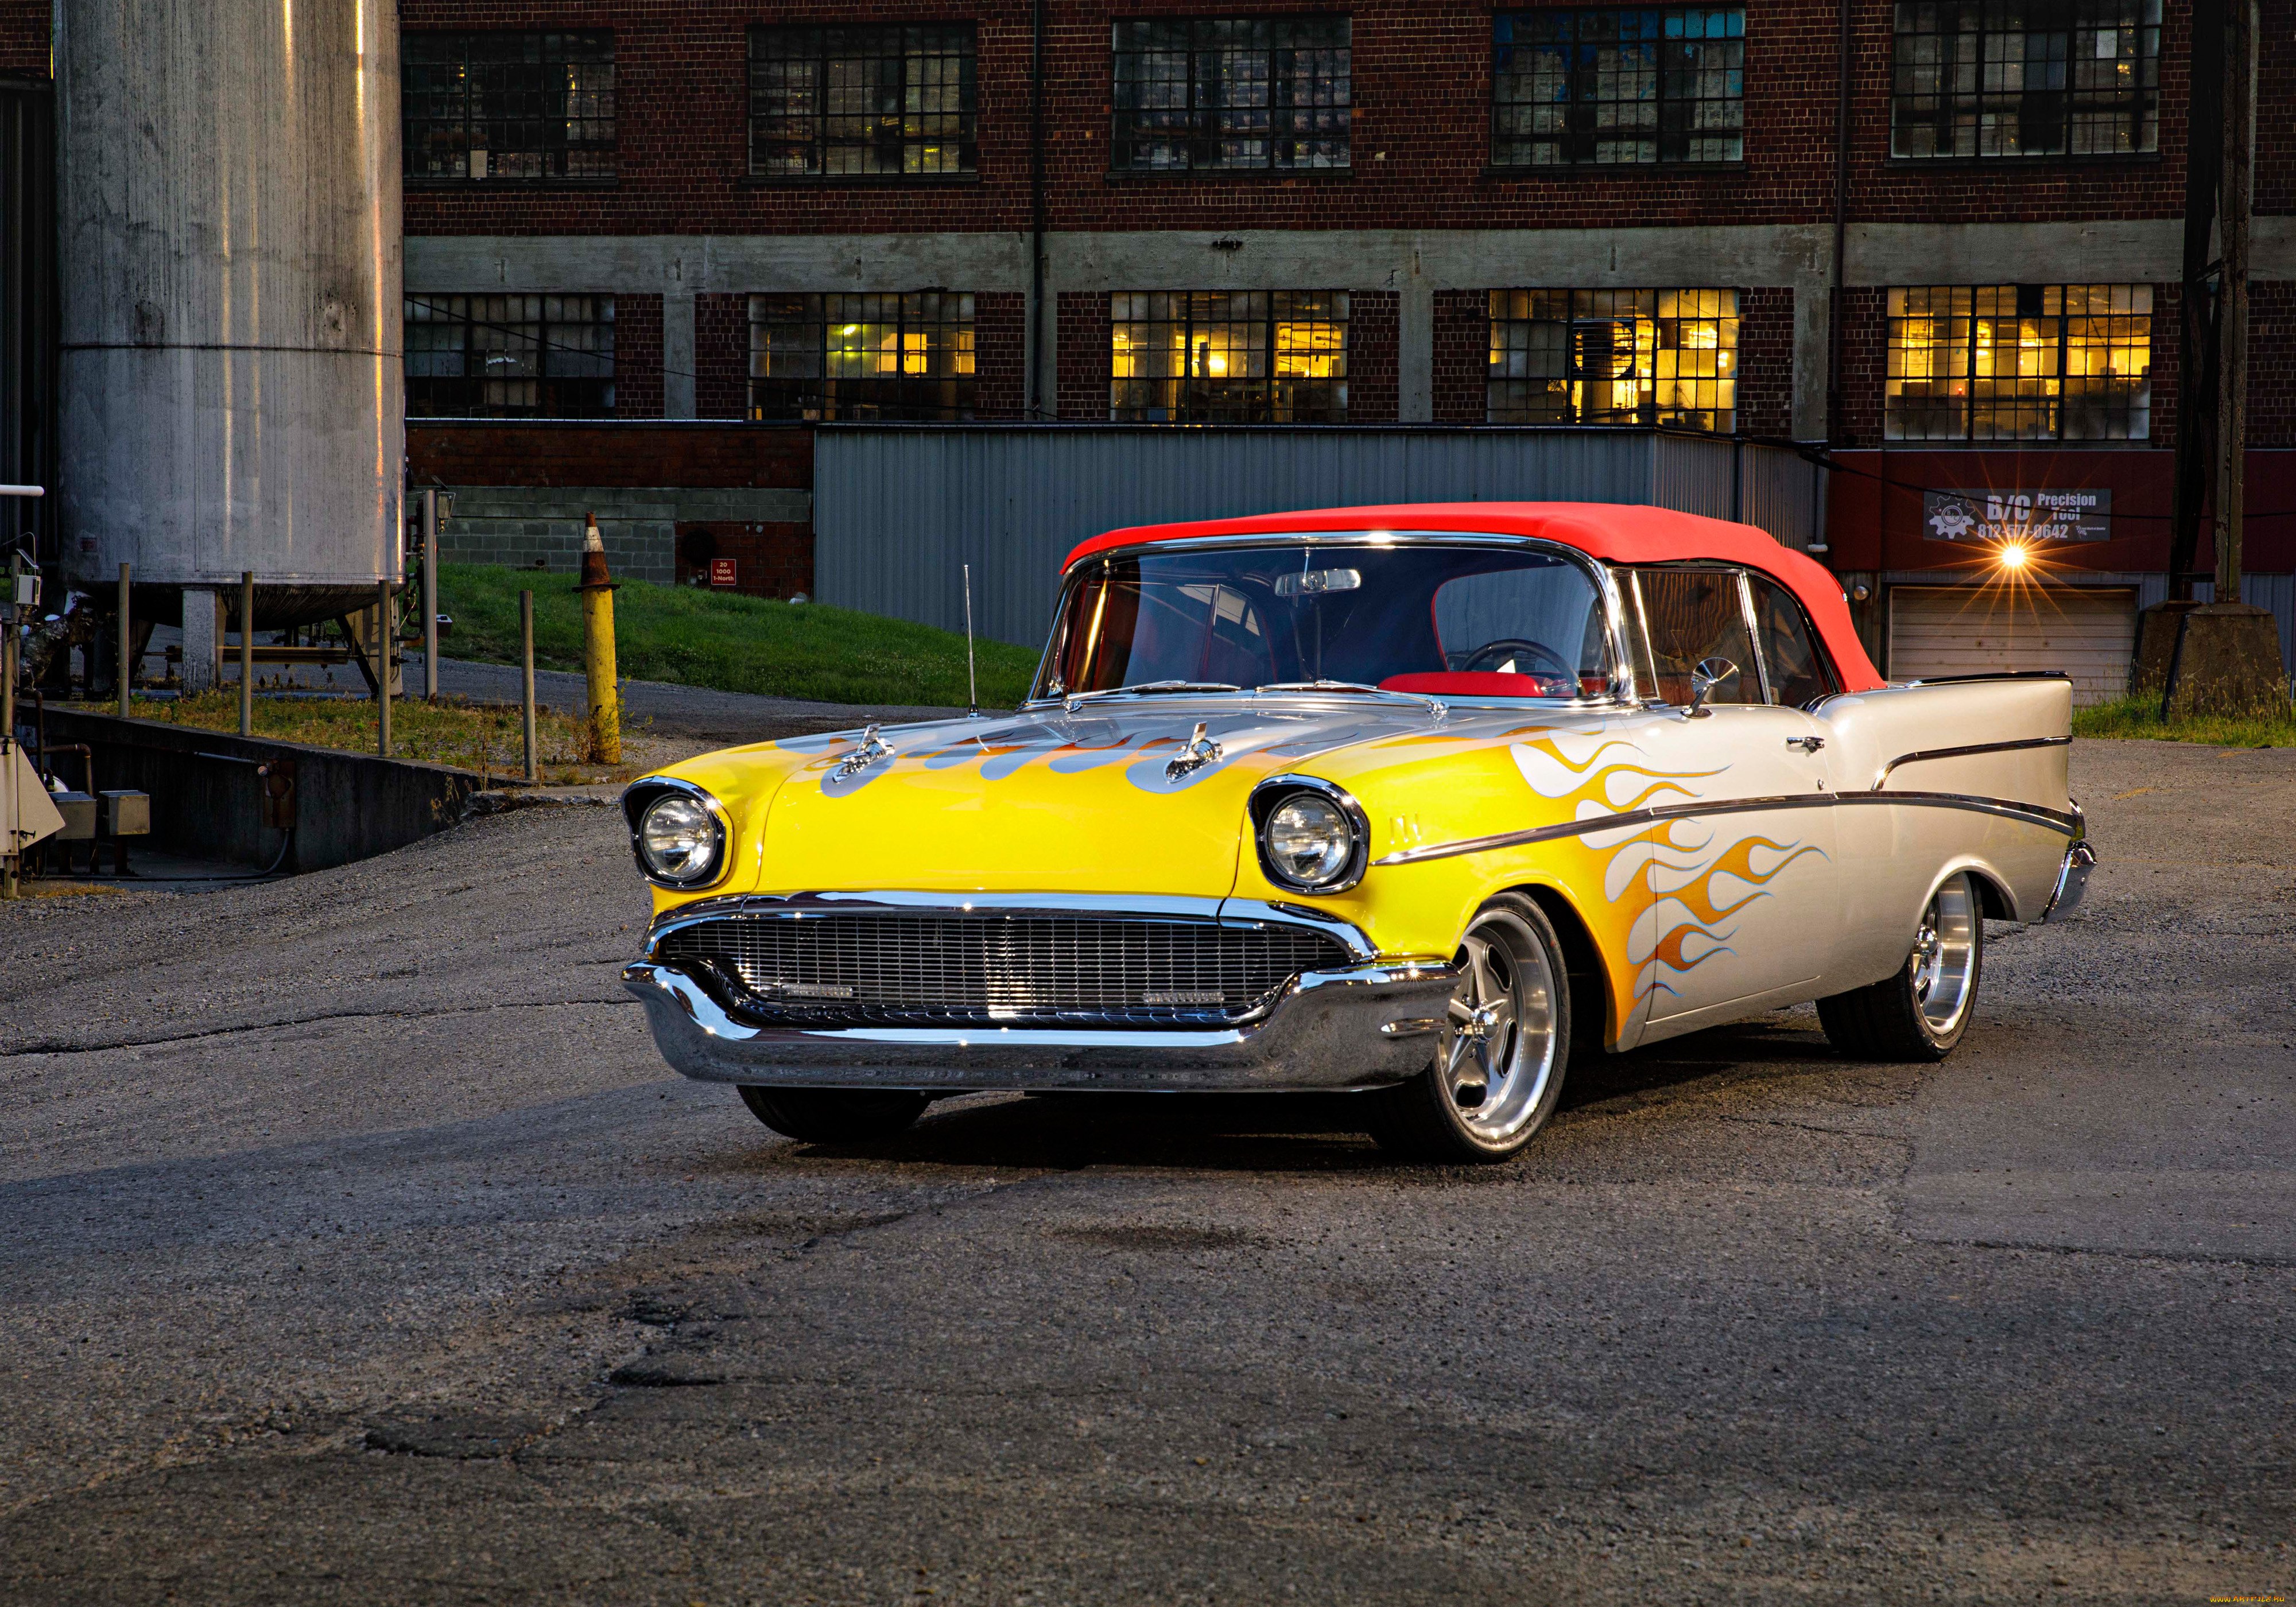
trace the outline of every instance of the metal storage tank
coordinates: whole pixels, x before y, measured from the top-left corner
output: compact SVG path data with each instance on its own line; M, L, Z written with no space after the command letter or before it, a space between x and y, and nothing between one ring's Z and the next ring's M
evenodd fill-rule
M241 572L258 576L257 624L263 629L319 619L372 603L377 579L402 576L403 399L398 53L396 7L382 0L58 0L54 34L62 333L61 523L68 570L90 589L114 586L121 561L134 563L136 614L171 620L183 591L187 676L217 590L235 616Z

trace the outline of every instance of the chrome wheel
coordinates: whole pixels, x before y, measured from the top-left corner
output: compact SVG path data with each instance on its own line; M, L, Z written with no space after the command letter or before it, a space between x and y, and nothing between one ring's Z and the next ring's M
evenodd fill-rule
M1930 1030L1941 1037L1952 1033L1970 1004L1977 961L1979 913L1974 890L1967 873L1950 877L1935 893L1925 909L1909 962L1915 1000Z
M1544 944L1520 916L1504 908L1486 911L1468 931L1456 961L1462 979L1449 1003L1441 1038L1438 1072L1442 1088L1461 1124L1483 1144L1505 1144L1538 1114L1557 1059L1556 980Z

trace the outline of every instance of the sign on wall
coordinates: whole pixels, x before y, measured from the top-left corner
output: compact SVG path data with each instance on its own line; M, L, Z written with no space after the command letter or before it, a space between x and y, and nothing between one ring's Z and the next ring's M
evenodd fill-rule
M2111 489L2047 488L1925 490L1924 495L1924 539L1953 542L2071 543L2111 540Z
M730 558L712 558L709 566L710 585L714 586L734 586L738 585L737 573L737 561Z

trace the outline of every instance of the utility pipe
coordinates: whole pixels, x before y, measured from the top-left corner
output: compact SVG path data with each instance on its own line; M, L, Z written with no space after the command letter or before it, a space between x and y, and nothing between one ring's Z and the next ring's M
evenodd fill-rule
M1845 292L1852 52L1850 0L1837 0L1837 105L1832 276L1829 307L1826 440L1830 443L1844 442L1842 362L1845 321L1842 302Z
M131 564L124 560L119 566L116 617L118 634L117 654L118 687L118 713L122 718L130 715L131 679L131 626L130 614Z
M439 492L433 488L422 492L422 601L423 619L424 698L434 703L439 696L438 570L439 542Z
M529 783L538 782L534 651L534 593L525 589L519 594L521 637L521 661L523 758L522 775Z
M392 587L390 579L377 581L376 621L373 635L377 685L377 726L379 756L388 758L392 755L390 635L392 628L391 615Z
M2221 244L2220 341L2216 518L2217 552L2215 602L2219 605L2242 603L2248 359L2249 290L2254 130L2255 37L2253 0L2228 0L2226 6L2223 111L2224 145L2219 232Z
M1032 13L1030 137L1031 210L1031 279L1028 414L1032 421L1049 416L1044 404L1044 374L1046 341L1045 302L1047 217L1046 157L1046 0L1033 0Z
M253 735L253 649L252 645L255 590L253 572L242 571L241 586L240 634L240 697L239 728L241 736Z

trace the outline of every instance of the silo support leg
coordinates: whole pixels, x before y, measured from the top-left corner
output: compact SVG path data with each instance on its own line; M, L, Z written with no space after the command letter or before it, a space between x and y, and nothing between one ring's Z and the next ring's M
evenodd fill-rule
M193 695L211 690L219 683L225 600L218 589L186 587L183 593L182 615L183 643L180 672L181 690L184 695Z

